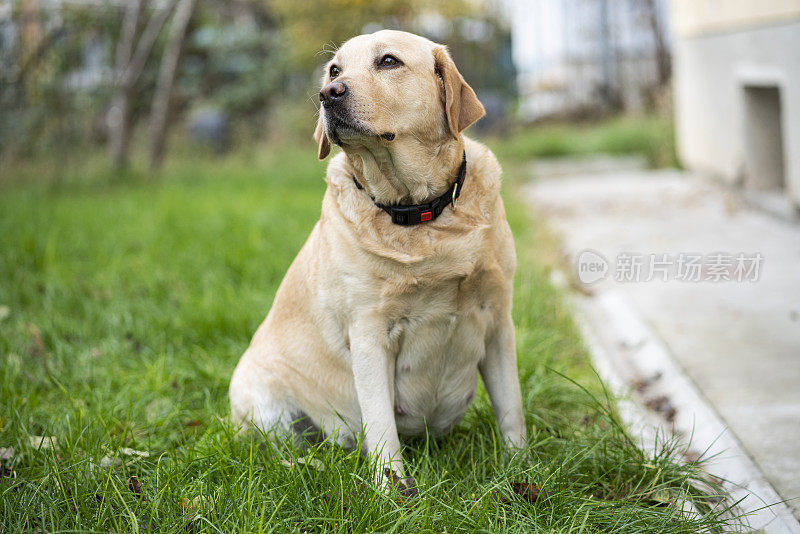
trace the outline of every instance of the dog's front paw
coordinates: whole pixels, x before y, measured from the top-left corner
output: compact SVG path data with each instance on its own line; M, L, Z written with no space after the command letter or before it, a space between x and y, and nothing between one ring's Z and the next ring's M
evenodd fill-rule
M384 474L391 487L395 487L404 498L412 498L418 496L419 492L417 487L416 480L412 477L400 478L395 471L387 467L384 470Z

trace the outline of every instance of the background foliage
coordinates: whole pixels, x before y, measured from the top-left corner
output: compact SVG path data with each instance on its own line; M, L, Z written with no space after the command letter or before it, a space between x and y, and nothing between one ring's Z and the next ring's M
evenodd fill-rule
M181 127L194 116L212 110L224 123L233 141L247 144L264 138L307 136L313 128L321 66L330 51L351 36L383 28L406 29L449 44L465 75L482 96L500 110L513 104L514 88L508 29L492 0L471 1L329 0L199 0L193 13L181 47L183 51L171 97L170 123ZM125 2L41 2L37 0L16 0L6 12L0 12L0 163L55 152L67 153L81 146L105 145L115 116L109 114L121 71L115 61L125 15ZM165 56L168 22L157 38L132 95L131 109L132 135L144 135L136 125L150 112L161 58ZM177 0L142 1L144 21L177 4ZM143 33L145 24L140 21L139 34Z

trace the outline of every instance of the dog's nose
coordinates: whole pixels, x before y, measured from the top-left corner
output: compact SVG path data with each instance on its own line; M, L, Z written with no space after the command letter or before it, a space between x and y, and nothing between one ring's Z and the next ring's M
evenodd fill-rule
M341 101L347 93L348 90L346 85L341 82L333 82L323 87L319 94L320 100L326 107L332 105Z

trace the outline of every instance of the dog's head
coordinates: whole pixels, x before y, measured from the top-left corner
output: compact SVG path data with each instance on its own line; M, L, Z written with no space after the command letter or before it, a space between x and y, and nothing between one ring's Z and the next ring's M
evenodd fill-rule
M315 136L319 146L318 156L322 160L329 154L330 141L345 148L397 144L412 139L437 143L449 136L459 138L460 132L484 115L484 109L473 91L458 71L446 48L414 34L398 31L384 30L372 34L357 36L344 43L326 65L320 93L321 106Z

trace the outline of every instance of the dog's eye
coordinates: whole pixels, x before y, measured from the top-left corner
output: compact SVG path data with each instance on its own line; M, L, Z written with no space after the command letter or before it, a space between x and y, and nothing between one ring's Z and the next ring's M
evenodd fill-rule
M389 54L385 55L379 60L378 65L379 68L390 68L398 66L402 64L400 60L393 56Z
M335 65L331 65L329 69L329 74L331 79L336 78L341 72L339 67Z

